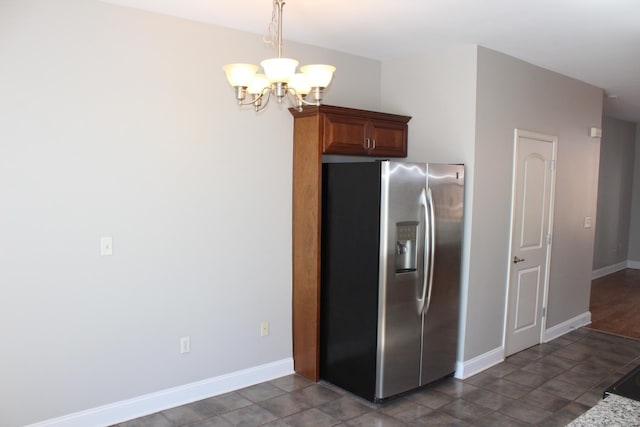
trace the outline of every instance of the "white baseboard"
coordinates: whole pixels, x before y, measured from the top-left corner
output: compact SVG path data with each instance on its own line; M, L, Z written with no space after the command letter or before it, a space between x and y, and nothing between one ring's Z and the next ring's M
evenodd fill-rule
M548 342L563 335L572 331L580 327L587 325L591 323L591 314L589 311L584 313L552 327L545 330L543 338L543 342Z
M592 280L623 270L627 268L636 269L640 269L640 261L627 260L622 262L595 270L592 271Z
M501 346L467 361L461 362L457 362L454 377L460 379L465 379L485 370L504 361L504 347ZM543 342L548 342L582 326L587 325L591 323L591 312L586 312L551 328L545 330L543 338Z
M627 268L636 269L640 269L640 261L637 261L627 260L626 264L627 266Z
M504 361L504 348L502 346L488 352L475 357L467 361L461 362L457 362L454 377L460 379L465 379L470 377Z
M622 262L608 266L592 271L592 280L612 274L618 271L628 268L628 261L624 261Z
M293 358L288 358L278 361L238 371L212 378L148 394L56 418L33 424L26 427L91 427L107 426L203 399L207 398L294 373L293 372Z

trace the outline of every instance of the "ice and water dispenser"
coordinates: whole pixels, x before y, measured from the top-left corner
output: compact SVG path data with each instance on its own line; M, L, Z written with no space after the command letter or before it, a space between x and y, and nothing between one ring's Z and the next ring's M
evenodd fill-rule
M396 273L403 273L416 271L417 267L417 248L418 222L400 222L396 224L396 238L397 236L395 255L395 263Z

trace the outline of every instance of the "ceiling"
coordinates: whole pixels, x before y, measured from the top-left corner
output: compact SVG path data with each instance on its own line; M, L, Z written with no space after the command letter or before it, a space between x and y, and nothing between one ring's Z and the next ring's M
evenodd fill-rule
M386 60L414 55L432 46L462 43L478 44L605 89L604 110L606 115L634 122L640 122L640 0L288 0L284 9L283 34L285 39L328 48L374 59ZM103 0L108 2L261 34L265 32L271 18L273 0Z

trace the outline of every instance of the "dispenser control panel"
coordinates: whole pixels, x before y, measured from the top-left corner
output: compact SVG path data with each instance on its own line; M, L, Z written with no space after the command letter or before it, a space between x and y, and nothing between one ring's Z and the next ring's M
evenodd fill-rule
M396 273L403 273L416 271L417 267L417 239L419 222L410 221L412 222L402 222L396 223L396 236L395 261Z

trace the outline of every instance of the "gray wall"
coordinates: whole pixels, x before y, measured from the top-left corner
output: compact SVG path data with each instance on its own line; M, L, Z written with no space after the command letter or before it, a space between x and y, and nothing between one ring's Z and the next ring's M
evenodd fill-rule
M410 159L417 160L466 163L467 175L463 285L464 289L461 361L467 361L502 346L504 324L509 242L514 128L518 128L559 136L555 206L555 225L550 276L550 288L547 327L552 327L588 311L594 229L583 229L584 216L595 218L599 151L599 141L588 137L588 128L601 126L602 90L589 85L482 47L467 46L448 49L442 49L401 61L385 61L382 68L382 99L385 104L413 117L410 127Z
M636 138L636 124L612 118L604 117L602 124L602 137L601 141L597 207L597 221L593 261L594 270L624 262L628 259L629 235L631 212L632 191L634 183L634 165Z
M588 136L589 127L600 127L602 111L602 93L600 89L485 48L478 48L477 104L473 216L469 280L469 302L466 329L465 360L501 346L503 335L509 244L514 128L558 136L556 185L547 328L552 327L588 311L594 230L583 228L584 217L595 217L596 207L599 141Z
M31 423L291 357L291 118L283 106L272 105L261 114L238 110L220 67L239 60L255 62L274 54L254 35L96 2L77 0L6 0L0 3L0 193L4 205L0 217L0 337L7 346L0 357L0 425L9 427ZM326 97L326 103L412 115L409 159L467 164L465 276L467 294L465 360L500 346L503 325L513 128L518 127L560 136L552 283L549 327L587 310L593 231L582 229L583 216L595 216L596 177L580 171L597 171L598 144L586 136L587 128L600 125L601 92L595 88L483 48L460 47L406 60L419 68L406 70L401 62L380 62L288 42L286 52L302 61L331 62L339 68ZM106 235L114 237L114 256L99 257L99 238ZM191 335L192 353L178 355L178 337ZM259 337L259 322L271 321L270 336Z
M291 222L292 118L285 106L271 105L262 114L239 110L221 68L223 64L241 60L255 62L275 54L262 43L261 34L249 34L92 1L78 0L5 0L0 3L0 225L0 342L0 426L24 425L291 357ZM304 63L314 61L336 64L338 72L326 96L327 103L372 109L379 109L380 62L327 50L287 43L284 50ZM114 256L99 257L99 237L113 236ZM179 336L191 335L192 351L187 355L179 355ZM260 321L271 321L270 336L260 337Z
M630 230L628 252L628 260L638 263L640 263L640 125L636 125L635 148L634 174L632 192L632 198L630 220ZM635 264L634 268L640 268L640 265Z

